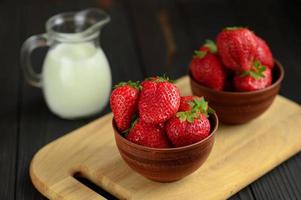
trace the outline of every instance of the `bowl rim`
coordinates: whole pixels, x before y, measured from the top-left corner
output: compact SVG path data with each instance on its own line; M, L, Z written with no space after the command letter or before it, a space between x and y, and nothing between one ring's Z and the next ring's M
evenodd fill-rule
M191 72L189 68L188 73L190 80L194 82L198 87L202 88L202 90L205 90L212 93L217 93L227 95L234 95L232 96L241 95L251 95L256 94L263 93L269 90L271 90L278 86L282 81L284 77L285 72L283 66L278 60L274 59L275 64L273 70L276 66L279 70L280 72L279 78L271 85L263 89L258 90L254 91L241 92L229 91L218 91L202 85L196 81L194 77L191 74Z
M118 137L125 143L138 149L147 151L166 152L175 152L182 151L195 148L203 143L204 143L213 137L214 137L215 133L217 130L219 125L219 121L216 113L209 114L209 116L215 121L215 125L213 129L211 131L209 136L208 136L204 139L198 142L188 145L180 147L162 148L157 148L149 147L137 144L134 143L124 138L120 133L117 128L115 124L114 118L112 118L112 126L114 130L114 134Z

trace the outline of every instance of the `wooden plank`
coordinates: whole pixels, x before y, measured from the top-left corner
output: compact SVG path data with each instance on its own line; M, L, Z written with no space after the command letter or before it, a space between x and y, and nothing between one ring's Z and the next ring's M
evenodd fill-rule
M229 198L231 200L255 200L255 198L253 194L253 192L250 185L241 190L240 191Z
M17 7L4 4L0 5L0 21L1 25L0 30L0 56L1 54L0 65L1 70L0 77L0 89L1 93L0 108L0 130L1 128L0 137L0 175L1 179L0 184L0 199L14 199L15 191L15 167L17 163L16 156L18 132L18 116L19 110L18 103L20 99L19 92L20 75L19 68L18 59L15 58L18 57L19 43L18 45L20 28L19 15L19 10Z
M244 6L249 8L245 10L237 9L237 13L243 24L247 24L251 28L256 31L256 33L266 39L270 45L275 57L277 57L284 65L286 72L286 78L282 85L280 93L300 103L301 99L300 90L295 86L299 81L301 72L300 65L300 60L298 59L301 55L300 50L301 40L295 36L299 28L294 26L293 20L289 17L292 15L296 15L296 13L286 9L289 3L270 1L261 2L257 1L251 3L236 1L235 6L237 8ZM251 185L256 199L301 199L301 163L300 161L301 155L300 153ZM256 8L256 13L251 11ZM290 53L287 49L291 49Z
M20 134L18 155L19 159L16 197L18 199L42 199L41 195L36 191L30 182L28 174L29 162L34 154L39 148L58 137L96 118L94 117L83 120L77 120L69 121L60 119L52 114L47 108L42 95L41 90L31 87L27 84L23 82L22 90L23 98L21 108ZM135 53L134 47L131 40L132 39L122 5L117 3L111 8L107 10L113 19L109 25L105 28L101 35L101 44L109 60L112 70L114 84L123 80L134 79L142 79L141 73ZM50 4L36 3L32 3L23 5L22 16L22 42L31 35L41 33L45 31L45 23L48 18L55 14L66 11L75 10L79 10L98 5L90 3L93 1L75 1L70 2L60 1L55 1ZM42 56L43 52L38 52L33 57L34 64L39 67L42 63ZM98 117L109 111L107 107Z
M137 39L137 44L141 58L146 76L150 76L166 74L167 75L174 79L184 75L187 70L188 61L191 57L192 53L191 42L186 34L183 22L179 15L175 6L174 1L154 1L150 0L142 1L129 0L129 8L130 16L133 22L133 30Z
M139 199L143 198L152 199L226 199L291 156L301 150L301 141L299 140L301 132L301 107L285 98L278 96L270 109L259 118L243 125L231 126L221 125L217 134L214 148L205 164L193 174L177 182L167 184L149 181L131 170L120 157L115 143L111 124L112 116L109 114L49 144L37 153L32 162L30 170L32 181L39 191L50 198L59 195L63 200L65 197L60 189L53 189L56 185L76 172L79 172L92 181L118 197L125 199ZM183 94L190 94L187 76L177 83ZM277 114L279 109L286 107L281 116Z
M186 26L186 31L188 35L191 40L193 49L196 50L204 43L205 39L210 39L214 40L218 32L224 27L229 26L240 25L240 19L236 15L237 9L232 6L233 1L220 1L216 0L210 1L193 1L195 0L183 1L179 0L175 2L179 11Z
M16 190L16 199L41 199L42 197L32 186L27 172L29 168L28 164L35 151L48 142L62 135L64 131L79 127L82 123L66 123L62 120L58 119L50 113L44 101L41 90L30 86L22 78L22 100L21 105L19 138L18 159ZM45 23L48 18L56 13L68 10L64 4L53 5L51 6L44 4L31 2L33 3L22 4L21 18L22 42L32 35L45 32ZM38 50L34 53L32 58L36 71L40 71L45 51L40 51ZM49 134L48 130L56 130L56 134Z
M252 184L252 188L254 192L256 199L301 199L301 187L300 183L301 177L301 173L300 169L301 165L301 158L300 153L295 156L266 175L259 180Z

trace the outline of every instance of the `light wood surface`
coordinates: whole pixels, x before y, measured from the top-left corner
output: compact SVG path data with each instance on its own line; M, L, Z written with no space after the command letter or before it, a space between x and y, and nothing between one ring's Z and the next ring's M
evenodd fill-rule
M78 171L90 180L114 195L122 199L220 199L224 199L232 195L301 150L301 109L299 105L281 96L277 96L273 104L268 111L258 118L244 125L230 126L220 125L212 152L203 166L193 174L177 182L169 183L158 183L148 180L131 170L121 158L115 144L113 131L111 125L112 115L109 114L48 144L35 155L30 165L30 175L33 183L38 190L50 199L79 199L92 200L104 199L102 197L73 178L72 175ZM191 94L187 76L176 81L183 95Z

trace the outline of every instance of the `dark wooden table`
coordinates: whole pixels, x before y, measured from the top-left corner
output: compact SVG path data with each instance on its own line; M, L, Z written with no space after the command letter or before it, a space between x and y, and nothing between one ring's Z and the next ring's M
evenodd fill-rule
M91 121L96 118L73 121L62 120L51 113L46 106L40 89L34 88L25 83L19 63L19 53L22 42L31 35L44 32L45 22L50 16L63 11L78 10L90 7L100 7L104 9L111 15L112 21L103 31L101 35L101 44L109 60L112 71L114 84L124 80L140 80L148 76L165 73L174 79L184 75L193 52L207 38L214 38L222 27L236 25L248 26L268 41L276 58L280 60L285 67L286 71L285 79L282 86L281 94L299 103L301 102L301 91L300 87L301 73L301 41L300 6L300 1L267 1L259 0L246 2L237 0L223 1L214 0L208 1L174 0L74 0L70 1L54 0L24 0L19 2L0 0L0 7L0 136L0 200L18 199L45 199L35 189L31 183L28 172L29 164L36 151L49 142ZM301 199L301 154L299 153L272 171L234 195L231 199ZM39 51L33 56L35 65L40 67L43 59L41 55L46 52ZM108 112L110 108L106 108L100 116Z

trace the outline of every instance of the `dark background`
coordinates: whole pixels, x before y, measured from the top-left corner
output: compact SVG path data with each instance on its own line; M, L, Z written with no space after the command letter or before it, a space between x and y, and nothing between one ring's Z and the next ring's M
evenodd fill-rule
M250 1L230 0L232 1L152 0L76 0L71 1L53 0L38 0L8 1L0 0L0 147L0 200L15 199L44 199L35 189L29 179L28 170L29 164L35 152L46 144L72 130L92 121L96 117L83 120L69 121L60 119L52 114L46 106L40 89L34 88L25 83L19 63L19 52L23 41L31 35L45 32L45 22L50 16L64 11L79 10L89 7L100 7L106 10L111 16L112 20L110 24L106 26L101 35L101 44L109 60L112 71L114 84L124 80L140 80L147 76L165 73L174 79L185 75L189 61L194 50L198 48L206 38L214 38L223 27L232 25L247 26L268 42L275 57L284 65L286 72L285 78L281 89L281 94L299 103L301 102L300 84L301 72L301 46L300 1L266 1L262 0ZM299 153L275 169L233 196L231 199L301 199L301 154ZM36 66L41 66L42 62L41 56L34 55L34 62ZM110 111L108 108L99 116Z

